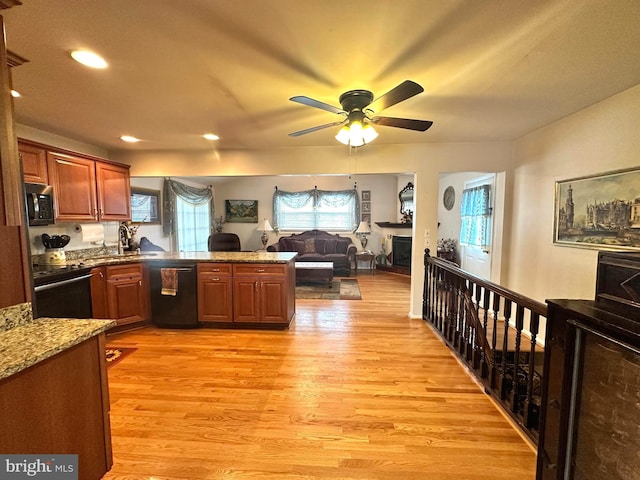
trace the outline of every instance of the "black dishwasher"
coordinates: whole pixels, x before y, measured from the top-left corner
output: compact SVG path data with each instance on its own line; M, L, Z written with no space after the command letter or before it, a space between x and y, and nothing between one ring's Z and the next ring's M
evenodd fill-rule
M168 328L195 328L200 326L197 311L197 271L196 264L177 262L164 262L160 263L150 262L149 266L152 321L156 326Z

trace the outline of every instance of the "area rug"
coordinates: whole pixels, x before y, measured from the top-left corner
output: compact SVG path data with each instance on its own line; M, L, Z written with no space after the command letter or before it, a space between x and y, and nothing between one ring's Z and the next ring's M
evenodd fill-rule
M136 351L136 348L112 347L107 347L105 353L108 368L118 363L127 356Z
M330 288L325 284L302 284L296 286L296 299L315 299L338 300L361 300L361 294L357 279L342 278L333 280Z

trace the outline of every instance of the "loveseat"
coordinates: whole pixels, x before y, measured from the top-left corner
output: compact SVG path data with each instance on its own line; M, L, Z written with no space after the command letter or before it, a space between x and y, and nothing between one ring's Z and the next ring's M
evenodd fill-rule
M355 255L357 248L350 238L317 230L313 230L281 237L278 242L267 247L267 251L274 252L297 252L298 254L294 261L305 262L333 262L334 268L334 275L339 276L349 276L352 264L355 260Z

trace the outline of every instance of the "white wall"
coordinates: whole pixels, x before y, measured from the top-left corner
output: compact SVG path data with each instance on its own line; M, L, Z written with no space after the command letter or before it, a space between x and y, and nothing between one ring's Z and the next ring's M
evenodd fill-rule
M555 182L640 165L640 85L628 90L515 141L514 150L515 162L510 235L508 241L508 271L506 285L511 289L540 301L550 298L594 298L597 261L597 250L553 245L554 198Z
M410 316L418 318L422 314L423 258L426 230L437 232L439 171L475 171L481 166L488 171L506 171L508 176L511 171L512 145L509 141L488 143L424 144L398 145L373 144L352 155L346 147L316 147L234 151L168 152L134 151L111 152L111 159L132 165L131 174L135 176L166 176L179 177L206 176L257 177L277 175L350 175L353 179L361 175L396 173L414 174L416 214L413 223L413 245L411 301L407 311ZM397 200L393 200L394 207L383 216L397 212ZM369 189L359 181L358 185L364 190ZM390 221L388 217L380 221ZM380 207L373 205L373 210Z

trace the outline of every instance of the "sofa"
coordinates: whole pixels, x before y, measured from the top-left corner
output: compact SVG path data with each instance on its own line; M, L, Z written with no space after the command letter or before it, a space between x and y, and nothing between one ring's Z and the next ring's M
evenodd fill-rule
M281 237L278 242L267 247L267 251L274 252L297 252L298 256L294 260L298 262L333 262L334 268L334 275L339 276L350 276L352 262L355 262L355 255L357 248L350 238L317 230L313 230Z

